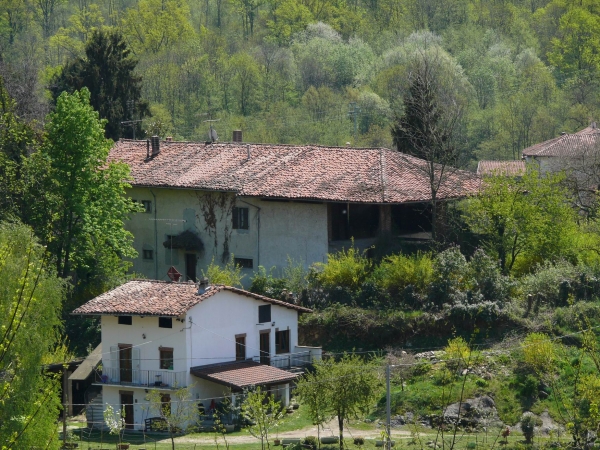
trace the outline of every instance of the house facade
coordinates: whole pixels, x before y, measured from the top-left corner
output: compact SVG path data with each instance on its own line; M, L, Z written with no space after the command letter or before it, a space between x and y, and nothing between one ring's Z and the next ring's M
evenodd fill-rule
M328 253L350 245L352 239L358 248L369 248L382 236L400 238L427 238L431 231L430 203L431 194L425 161L387 149L372 149L232 143L197 143L162 141L153 138L152 142L124 140L116 142L109 159L126 163L131 167L132 187L129 191L130 198L143 205L144 212L134 214L126 226L134 235L134 245L140 256L133 262L133 271L155 279L167 279L167 270L173 266L188 280L196 280L211 261L222 265L233 254L238 265L249 274L260 265L268 269L285 267L290 259L307 267L316 262L325 262ZM437 195L440 202L461 197L478 191L479 179L473 174L453 169L445 178Z
M94 384L102 389L101 397L104 409L110 404L115 411L125 410L127 428L146 429L148 420L157 415L149 407L147 397L149 389L158 389L164 402L176 402L172 398L173 392L182 387L190 387L191 401L201 410L207 412L226 399L230 399L235 403L236 394L251 386L260 385L271 391L285 406L289 401L290 383L296 379L298 369L320 358L321 348L298 346L298 315L311 310L278 300L274 300L239 289L223 286L202 286L189 282L178 283L143 280L134 280L103 294L78 308L72 313L80 315L96 315L101 317L102 361ZM102 417L95 421L102 423Z

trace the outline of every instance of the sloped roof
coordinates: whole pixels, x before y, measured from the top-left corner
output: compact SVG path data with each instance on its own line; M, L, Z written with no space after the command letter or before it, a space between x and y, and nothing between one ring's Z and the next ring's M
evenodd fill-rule
M227 291L287 308L303 312L313 312L309 309L279 300L273 299L233 287L221 285L212 285L202 294L198 294L198 286L191 282L173 282L153 280L132 280L93 299L74 310L71 314L78 315L132 315L178 317L186 312L194 306L221 291Z
M73 373L69 376L69 380L73 381L77 381L86 380L91 374L101 361L102 357L102 344L100 343L82 362Z
M536 144L525 149L522 152L524 156L539 157L580 157L591 151L595 151L600 149L600 129L591 126L572 134L565 133L557 137L541 143Z
M430 190L426 175L420 168L424 167L425 161L387 149L344 148L334 147L230 143L161 142L160 154L147 159L146 141L119 140L110 152L110 160L126 162L130 167L134 186L182 188L231 192L241 196L310 200L367 203L402 203L430 200ZM479 188L479 179L475 174L465 171L452 170L438 194L439 199L460 197L476 192Z
M239 389L251 386L282 383L294 380L298 377L298 374L291 373L269 365L265 365L249 360L243 360L202 366L198 366L190 368L190 373L194 376L212 381L216 383Z
M526 164L524 160L508 161L483 160L478 162L477 174L481 176L491 176L495 175L510 176L521 176L525 174L526 170Z

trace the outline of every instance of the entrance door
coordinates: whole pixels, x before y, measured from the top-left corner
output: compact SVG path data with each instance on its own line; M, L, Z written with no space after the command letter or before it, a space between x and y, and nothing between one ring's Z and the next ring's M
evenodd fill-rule
M265 332L260 334L260 363L268 365L270 364L270 332Z
M124 420L125 424L125 428L130 429L134 429L134 404L133 406L134 401L132 392L120 392L121 405L121 409L125 414Z
M187 281L191 281L195 282L196 280L196 267L197 259L195 254L187 254L186 252L185 257L186 279Z
M121 382L132 382L132 350L131 345L119 345L119 357L120 379Z

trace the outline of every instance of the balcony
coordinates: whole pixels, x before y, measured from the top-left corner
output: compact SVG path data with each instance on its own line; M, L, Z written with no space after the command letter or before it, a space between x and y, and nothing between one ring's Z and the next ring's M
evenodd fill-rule
M103 367L101 373L97 370L96 375L95 384L106 385L111 385L146 388L155 388L171 390L182 388L187 386L187 372L175 372L168 370L146 370Z
M295 348L296 352L284 354L275 355L268 358L256 356L252 358L254 362L259 362L263 364L267 363L271 366L284 370L294 372L303 372L306 367L321 359L322 351L321 347L301 347L299 346Z

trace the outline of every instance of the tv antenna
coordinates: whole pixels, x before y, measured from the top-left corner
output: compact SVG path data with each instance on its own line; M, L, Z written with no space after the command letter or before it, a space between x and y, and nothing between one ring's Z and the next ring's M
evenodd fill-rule
M120 122L121 126L127 127L131 127L132 129L133 136L133 140L135 140L135 134L136 124L143 121L141 119L139 120L134 120L133 118L135 110L135 104L134 100L128 100L127 105L131 119L132 120L122 121Z
M218 136L216 131L213 127L212 123L215 122L219 121L221 119L208 119L203 121L204 123L208 122L209 124L209 134L208 132L209 141L213 143L217 141L218 140ZM211 116L207 113L202 114L205 115L209 115L210 118Z

